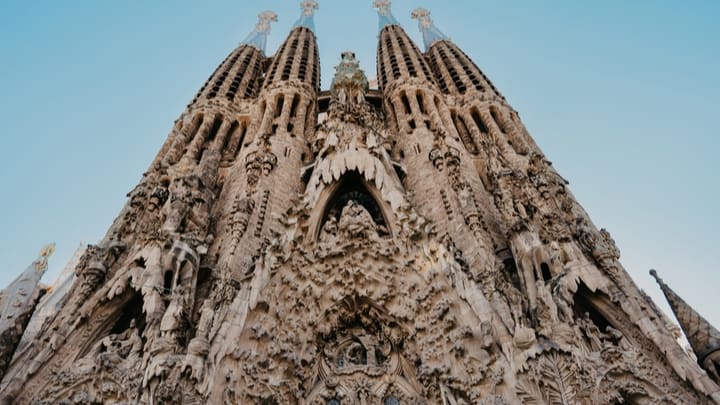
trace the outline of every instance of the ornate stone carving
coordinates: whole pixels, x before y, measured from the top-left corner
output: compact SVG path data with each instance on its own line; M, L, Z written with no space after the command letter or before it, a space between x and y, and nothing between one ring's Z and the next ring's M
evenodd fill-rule
M608 231L597 230L567 189L567 184L529 138L517 116L470 60L433 26L425 9L415 12L432 48L423 56L392 17L388 1L375 1L381 15L379 91L373 89L352 52L343 52L329 93L318 94L313 83L319 76L311 18L317 3L303 3L303 16L280 53L268 59L262 53L272 14L263 15L255 33L220 67L204 95L246 86L247 97L206 97L190 106L104 241L90 249L77 268L78 282L27 350L16 353L5 333L0 340L0 353L6 365L15 356L0 387L4 402L21 404L345 404L624 404L719 403L717 332L684 305L681 320L696 344L700 366L677 345L665 319L628 278L618 260L620 253ZM267 80L257 95L260 76ZM446 56L432 58L440 48ZM445 74L450 66L458 78Z

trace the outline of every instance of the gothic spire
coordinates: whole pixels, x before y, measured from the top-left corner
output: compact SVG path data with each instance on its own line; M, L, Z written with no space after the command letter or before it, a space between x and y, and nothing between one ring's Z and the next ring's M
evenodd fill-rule
M300 3L302 12L301 16L295 24L293 28L303 27L308 28L315 33L314 16L315 11L319 9L318 1L314 0L305 0Z
M4 334L8 328L12 327L20 316L27 311L31 312L38 298L36 292L41 279L48 266L48 259L55 251L55 244L53 243L42 248L38 257L30 266L2 291L0 291L0 325L0 332ZM27 322L28 318L23 322Z
M432 14L426 8L418 8L412 11L411 16L413 19L417 19L419 24L419 28L422 33L425 47L425 51L428 51L429 49L435 42L443 40L448 40L449 38L436 27L430 15Z
M654 277L660 286L676 317L687 338L698 358L698 361L701 365L706 357L716 351L720 350L720 332L715 328L704 318L679 296L660 278L655 270L650 270L650 274Z
M372 6L378 10L379 22L379 31L382 31L383 28L390 25L400 25L396 18L392 15L391 8L391 0L375 0Z
M271 22L278 22L278 15L272 11L265 11L258 15L258 22L255 27L255 29L239 44L252 46L258 49L265 54L266 50L267 38L271 29Z

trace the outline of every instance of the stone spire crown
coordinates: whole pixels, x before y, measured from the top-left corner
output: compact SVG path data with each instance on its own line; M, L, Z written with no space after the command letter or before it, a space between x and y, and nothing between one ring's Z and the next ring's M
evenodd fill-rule
M446 35L437 28L432 20L430 11L424 8L418 8L412 11L411 16L413 19L417 19L419 24L419 28L423 36L423 39L426 51L436 42L450 39Z
M307 28L314 32L315 32L314 17L315 11L319 9L319 3L315 0L305 0L300 3L302 12L301 16L295 24L293 28L303 27Z
M375 0L372 6L378 10L379 24L379 31L382 31L383 28L390 25L400 25L396 18L392 15L391 8L392 1L388 0Z
M13 323L17 314L19 308L23 308L31 302L34 298L32 293L36 288L41 279L48 267L48 258L55 252L55 244L49 244L41 249L38 257L28 268L0 293L0 304L2 302L0 322L0 331L4 331L7 327Z
M247 45L255 47L264 53L266 52L267 38L271 30L271 22L277 22L278 18L277 14L269 10L258 14L258 22L253 30L239 45Z
M651 270L650 274L654 277L661 288L679 323L698 358L698 362L702 364L705 358L714 352L720 351L720 332L678 295L660 278L655 270Z

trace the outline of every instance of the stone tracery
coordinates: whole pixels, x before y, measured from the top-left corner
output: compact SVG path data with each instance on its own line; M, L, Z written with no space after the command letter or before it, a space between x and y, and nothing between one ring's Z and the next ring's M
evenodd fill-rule
M389 1L375 1L381 18L378 57L381 91L373 91L353 52L343 52L329 93L317 94L319 63L312 19L318 2L305 1L301 18L274 58L264 57L264 41L275 14L264 14L254 34L221 67L178 124L104 242L88 251L78 267L79 278L65 305L22 359L34 359L27 367L17 362L0 388L5 398L26 403L113 403L430 404L720 403L720 389L680 348L655 307L638 291L619 263L620 252L608 231L595 228L503 97L461 50L435 28L426 9L415 12L426 32L427 52L423 55L392 16ZM238 98L209 97L222 89L231 71L246 86L263 90ZM247 122L247 135L228 158L225 150L237 121ZM718 349L708 337L709 350L700 362L717 381ZM240 55L257 61L264 68L240 70ZM688 318L708 336L715 334L694 315ZM316 125L320 97L324 97L324 121ZM119 316L126 305L136 309Z

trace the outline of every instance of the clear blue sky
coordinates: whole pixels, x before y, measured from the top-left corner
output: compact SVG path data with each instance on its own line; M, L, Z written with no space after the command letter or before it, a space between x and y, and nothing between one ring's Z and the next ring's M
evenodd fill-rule
M562 174L571 181L571 189L598 226L610 229L623 253L623 262L641 287L658 299L660 293L646 272L652 268L720 328L720 265L713 253L720 247L718 203L720 196L717 117L720 104L720 5L719 1L609 0L599 2L515 0L396 0L393 13L416 41L422 40L409 11L421 5L431 10L437 25L476 61L520 114L535 139ZM54 240L59 245L48 278L55 276L81 241L95 242L101 238L126 201L125 195L137 183L183 109L218 64L254 26L257 13L269 8L281 15L269 40L269 52L273 53L299 15L298 1L197 0L50 1L2 0L0 6L0 147L4 154L0 162L0 266L0 285L5 285L34 259L41 245ZM369 0L322 0L316 19L322 62L324 88L342 50L354 50L370 76L374 76L377 21Z

